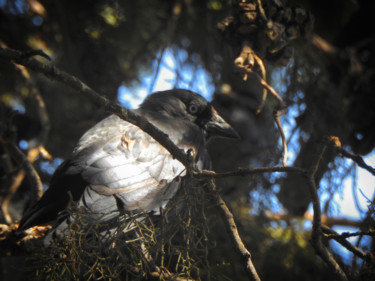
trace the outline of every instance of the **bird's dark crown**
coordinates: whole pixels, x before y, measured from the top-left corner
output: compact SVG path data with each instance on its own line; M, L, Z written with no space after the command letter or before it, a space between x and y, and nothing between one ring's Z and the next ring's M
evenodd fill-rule
M212 107L208 101L198 94L189 90L181 89L172 89L174 90L169 90L155 93L151 95L145 100L141 106L142 109L148 110L160 113L169 117L175 118L188 119L195 123L201 127L211 118L212 114Z

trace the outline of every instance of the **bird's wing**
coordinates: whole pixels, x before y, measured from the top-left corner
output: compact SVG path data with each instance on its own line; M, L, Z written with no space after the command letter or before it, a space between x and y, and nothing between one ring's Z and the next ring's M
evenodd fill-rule
M173 180L184 173L184 166L170 155L168 151L152 138L137 127L127 123L126 130L108 139L104 143L96 144L95 150L90 153L87 153L85 158L80 160L82 169L81 174L83 178L88 184L82 198L82 203L94 212L99 212L108 213L117 209L115 208L123 208L128 211L147 212L153 211L158 212L160 207L163 207L176 192L177 184L173 184Z
M20 224L23 229L39 223L46 222L55 216L67 206L71 198L87 208L94 213L110 215L101 217L99 214L95 219L101 218L108 219L120 209L136 212L158 212L177 191L178 184L175 178L184 174L184 166L170 155L168 151L152 138L137 127L114 116L110 116L89 130L81 139L70 160L66 161L56 172L51 182L50 188L46 191L41 200L25 215Z

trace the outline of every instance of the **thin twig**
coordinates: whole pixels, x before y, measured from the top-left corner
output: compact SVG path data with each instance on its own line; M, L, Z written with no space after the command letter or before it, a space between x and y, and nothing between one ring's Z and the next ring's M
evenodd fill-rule
M359 166L364 169L371 173L371 174L375 176L375 168L372 167L366 164L362 157L358 155L350 153L341 147L337 147L338 150L344 157L352 159L354 162L358 164L358 166Z
M287 166L287 144L284 132L280 121L279 116L286 113L286 106L283 100L279 94L266 82L266 71L263 62L254 52L249 44L245 41L243 45L242 50L240 56L236 58L235 63L238 69L244 71L244 80L248 79L247 78L247 74L252 74L259 82L263 87L263 93L261 103L256 111L256 114L259 114L264 106L267 98L267 93L268 91L275 96L279 103L279 108L275 111L273 116L281 136L283 148L283 155L282 160L283 166ZM254 59L261 69L262 77L252 69L254 65Z
M216 171L206 170L202 170L198 173L194 174L195 177L203 179L204 178L223 178L235 176L248 176L256 174L269 173L279 172L286 173L295 173L306 174L306 171L300 168L292 167L283 167L277 166L275 167L266 167L244 168L238 168L235 170L227 172L219 173L214 172Z
M375 263L375 258L372 254L366 253L346 240L346 238L365 234L363 232L353 233L344 233L340 235L335 231L328 227L324 226L322 226L322 232L326 234L326 238L331 239L333 239L343 246L345 248L351 252L358 257L365 260L369 262ZM375 233L371 232L370 235L375 237Z
M239 254L241 258L241 261L250 280L260 281L260 278L257 273L255 267L252 262L251 258L251 254L244 244L238 232L238 229L234 220L233 216L225 202L217 191L216 188L215 182L212 178L211 180L209 180L207 185L203 185L208 189L208 191L212 196L215 203L218 207L226 228L229 234L233 244L236 250Z
M312 230L311 241L314 248L317 253L327 264L340 280L344 281L348 280L344 272L332 255L327 249L322 242L322 234L321 230L322 226L321 221L321 208L314 177L316 172L317 171L322 157L327 147L329 141L326 137L321 145L319 150L315 158L312 162L311 166L306 176L312 201L314 215L313 218Z
M357 220L353 220L345 218L327 217L329 216L322 215L321 219L322 223L322 225L328 226L330 227L339 225L342 226L359 227L364 223L361 221ZM295 219L301 219L301 217L299 216L294 216L287 214L282 214L267 212L266 217L271 220L282 220L289 221ZM303 216L302 219L309 220L313 221L313 215L306 212Z
M252 49L249 43L246 40L243 44L241 52L239 56L235 60L235 64L238 69L244 72L244 80L246 80L248 74L252 74L259 82L263 87L263 93L261 103L256 111L256 115L260 113L266 101L267 97L267 90L275 96L279 103L279 108L275 111L273 116L281 136L283 148L283 155L282 160L283 166L287 166L287 144L284 132L281 124L279 118L279 116L286 113L286 106L283 100L279 94L266 82L266 71L262 60L255 53ZM256 61L259 66L261 71L262 76L252 70ZM260 0L257 6L261 5Z
M263 21L266 22L268 21L267 17L263 8L261 0L257 0L257 6L259 13L260 14Z
M254 53L254 57L256 61L259 66L262 76L263 81L266 81L266 70L263 62L261 58L259 57ZM256 111L256 114L260 114L265 104L267 97L268 91L264 86L262 90L263 91L261 103Z
M247 74L253 75L257 79L261 86L267 90L273 95L274 95L279 102L281 109L287 108L283 100L279 94L273 89L273 87L268 84L265 79L265 75L266 71L263 62L260 57L258 57L252 49L249 42L245 41L242 46L240 55L236 58L234 62L237 69L245 75L244 80L248 79L247 78ZM262 72L262 76L252 70L256 61L259 66Z

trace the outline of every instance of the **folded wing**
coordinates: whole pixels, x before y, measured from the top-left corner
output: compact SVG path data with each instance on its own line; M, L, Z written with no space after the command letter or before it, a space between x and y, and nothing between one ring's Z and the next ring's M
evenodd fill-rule
M70 200L78 202L78 206L84 206L91 212L98 215L91 217L95 220L105 220L113 217L123 210L135 212L159 212L175 194L178 188L178 176L184 175L184 166L178 161L173 159L169 152L147 134L135 126L114 116L110 116L92 128L82 137L71 158L58 168L51 181L50 187L39 202L25 214L20 224L20 229L23 230L34 225L47 223L57 218L58 214L68 206Z

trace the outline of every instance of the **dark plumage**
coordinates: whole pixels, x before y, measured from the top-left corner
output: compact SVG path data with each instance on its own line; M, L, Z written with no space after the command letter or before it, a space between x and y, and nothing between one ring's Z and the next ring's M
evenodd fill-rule
M114 217L122 210L138 213L158 213L161 207L165 206L178 190L179 183L176 177L185 175L184 166L170 155L168 151L142 130L112 114L97 124L82 136L72 154L71 158L65 161L56 171L52 178L49 188L38 202L29 210L25 214L20 223L19 232L35 225L50 223L56 220L60 212L66 209L71 199L91 211L93 221L104 221ZM237 133L218 115L214 109L206 100L196 93L186 90L175 89L151 94L135 112L144 117L169 136L176 145L186 151L191 148L196 154L196 160L199 168L209 168L210 164L206 149L206 145L209 139L214 136L234 138L238 137Z

